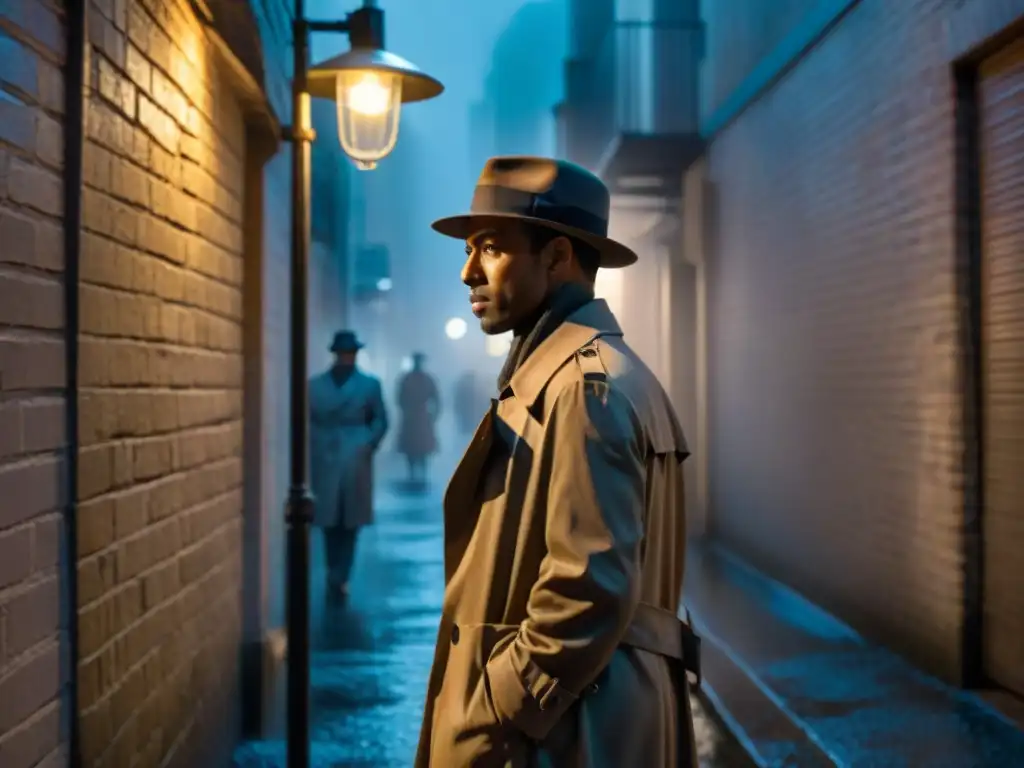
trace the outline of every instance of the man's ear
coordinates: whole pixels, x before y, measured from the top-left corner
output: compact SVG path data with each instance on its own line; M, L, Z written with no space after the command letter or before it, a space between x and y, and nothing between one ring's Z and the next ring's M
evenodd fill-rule
M572 244L567 237L559 236L549 242L547 248L549 252L547 256L549 272L556 274L565 274L572 264L573 254Z

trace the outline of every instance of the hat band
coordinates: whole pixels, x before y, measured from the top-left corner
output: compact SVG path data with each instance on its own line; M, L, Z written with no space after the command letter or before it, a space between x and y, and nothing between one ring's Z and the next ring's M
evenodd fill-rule
M607 219L577 206L553 204L540 195L495 185L478 185L473 196L471 211L474 215L501 214L510 214L546 220L552 223L579 229L601 237L607 237Z

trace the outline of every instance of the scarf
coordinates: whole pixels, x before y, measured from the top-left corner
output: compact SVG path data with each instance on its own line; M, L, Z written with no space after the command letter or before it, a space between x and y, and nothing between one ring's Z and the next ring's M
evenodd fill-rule
M503 392L510 382L513 375L531 354L574 312L594 299L594 293L591 287L576 283L566 283L554 290L532 319L515 332L509 354L498 377L498 393Z

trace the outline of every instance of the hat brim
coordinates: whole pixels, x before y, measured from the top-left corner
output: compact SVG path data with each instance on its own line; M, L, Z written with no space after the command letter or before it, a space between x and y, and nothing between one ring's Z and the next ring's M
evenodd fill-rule
M363 349L365 345L362 343L358 342L353 345L337 345L333 344L329 347L329 351L334 353L345 352L355 352Z
M603 237L577 228L561 224L545 219L510 213L471 213L441 218L432 223L432 228L440 234L450 237L464 240L485 228L488 220L516 220L557 232L580 240L594 248L599 254L599 267L609 269L627 267L637 262L638 258L635 252L626 246L607 237Z

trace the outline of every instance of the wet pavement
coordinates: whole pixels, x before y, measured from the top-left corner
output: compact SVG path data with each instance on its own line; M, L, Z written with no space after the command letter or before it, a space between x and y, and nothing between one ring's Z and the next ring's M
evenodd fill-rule
M325 600L320 539L314 538L312 686L312 768L409 768L412 764L441 605L443 587L441 490L439 486L422 495L405 494L393 483L385 483L378 492L376 522L360 535L350 601L344 606L329 606ZM720 768L745 768L754 764L700 698L693 698L701 766ZM235 755L235 768L285 768L284 742L279 739L242 744Z
M867 640L796 593L760 573L719 546L695 550L688 561L687 600L705 642L705 669L708 685L741 739L761 765L806 768L825 766L885 768L1024 768L1024 732L974 693L955 689L921 672L899 656ZM746 712L748 703L758 700L763 704Z

